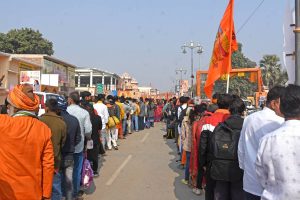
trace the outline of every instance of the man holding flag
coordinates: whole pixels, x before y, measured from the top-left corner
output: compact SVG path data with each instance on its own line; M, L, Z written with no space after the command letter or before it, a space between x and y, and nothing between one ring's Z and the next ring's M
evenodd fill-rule
M232 53L238 49L237 41L235 35L233 16L233 12L234 0L230 0L226 10L221 21L216 37L214 44L214 46L209 68L208 75L204 88L207 97L212 97L213 88L214 86L214 82L218 80L221 76L226 75L227 77L227 92L228 94L229 83L229 79L231 68L231 57Z

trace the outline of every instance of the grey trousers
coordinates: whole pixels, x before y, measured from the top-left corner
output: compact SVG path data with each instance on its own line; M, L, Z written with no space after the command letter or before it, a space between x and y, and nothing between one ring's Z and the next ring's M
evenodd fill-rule
M72 200L73 198L73 175L74 161L72 160L63 160L62 163L62 184L61 184L63 196L64 196L66 200Z

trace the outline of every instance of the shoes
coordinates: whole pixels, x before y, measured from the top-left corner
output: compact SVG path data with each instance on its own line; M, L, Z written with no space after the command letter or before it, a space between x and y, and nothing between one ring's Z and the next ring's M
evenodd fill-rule
M187 185L188 185L188 181L184 179L182 179L181 182L182 184Z
M202 193L201 189L196 188L192 188L194 189L192 190L194 194L199 195L203 194Z
M92 177L98 177L99 175L99 173L97 172L92 173L95 175Z
M112 147L116 150L118 150L118 146L116 146Z

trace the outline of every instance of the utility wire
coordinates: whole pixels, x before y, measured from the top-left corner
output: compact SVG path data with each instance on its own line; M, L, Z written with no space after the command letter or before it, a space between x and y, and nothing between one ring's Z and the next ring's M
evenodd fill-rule
M259 4L250 15L246 20L240 27L236 33L237 35L239 33L250 20L255 14L262 5L263 4L265 0L262 0Z

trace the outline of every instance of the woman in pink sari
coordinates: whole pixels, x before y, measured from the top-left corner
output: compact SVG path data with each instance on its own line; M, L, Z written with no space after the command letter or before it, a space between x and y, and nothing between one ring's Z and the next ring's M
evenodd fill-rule
M154 121L156 122L160 122L162 118L162 114L163 106L162 102L159 100L157 100L157 106L155 110L154 117Z

